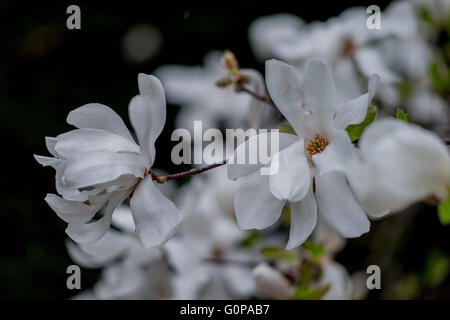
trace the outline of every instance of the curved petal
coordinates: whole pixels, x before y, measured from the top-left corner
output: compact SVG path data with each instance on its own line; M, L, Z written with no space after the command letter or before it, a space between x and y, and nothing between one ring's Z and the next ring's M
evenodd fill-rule
M61 181L64 185L79 189L113 181L124 175L130 175L141 178L144 176L145 168L140 157L133 153L117 153L106 151L93 151L95 152L84 153L74 158L70 159L65 162L65 167L61 177Z
M147 248L160 245L169 239L183 218L182 212L174 205L172 201L165 197L158 189L149 174L144 180L139 183L135 190L130 202L131 209L136 226L136 231L143 245Z
M391 83L395 83L400 80L398 76L387 67L382 58L380 54L377 50L372 48L364 47L364 48L357 50L354 56L356 64L363 75L369 78L374 74L378 74L380 77L382 82L387 84Z
M300 139L275 155L274 156L271 162L271 172L275 174L269 175L269 181L270 189L273 195L280 200L299 201L304 198L309 189L311 180L309 170L309 165L305 153L304 140Z
M311 131L315 128L325 129L330 127L333 115L337 106L338 100L333 74L330 66L323 59L315 59L307 61L306 69L303 77L303 81L300 89L301 95L301 101L304 108L312 114L305 113L307 117L306 122Z
M331 171L344 171L346 162L353 157L354 153L356 152L356 148L353 146L347 133L345 130L331 130L331 139L330 143L323 152L316 154L312 156L312 160L321 175Z
M316 197L319 214L324 218L329 225L333 228L342 236L348 238L357 237L369 231L370 223L361 207L355 199L347 183L343 174L338 172L329 172L329 173L315 177L316 189Z
M315 197L311 186L305 198L298 202L290 202L290 216L291 224L289 238L286 248L289 250L293 248L297 247L303 243L311 234L315 227L317 222L317 206Z
M108 230L110 226L111 222L112 214L115 207L127 198L130 193L128 190L115 193L112 196L109 200L104 210L103 215L100 219L94 222L86 223L78 224L80 223L69 223L66 229L67 235L77 243L86 244L90 244L95 242L102 238Z
M282 114L292 126L297 134L303 136L305 135L305 129L302 108L302 99L300 90L301 86L301 79L296 69L292 66L279 60L272 59L267 61L266 62L265 67L266 83L268 91L272 99L275 103Z
M125 125L121 117L117 113L107 106L99 103L91 103L80 107L70 112L67 118L68 123L78 128L91 128L105 130L122 136L133 142L134 141L129 131Z
M166 119L166 103L164 90L160 81L155 76L147 75L141 73L138 77L138 81L140 94L132 99L129 105L129 114L130 120L138 138L142 153L149 167L153 164L155 156L155 142L164 127Z
M57 141L55 147L56 152L61 156L65 158L73 157L81 153L86 152L102 150L107 150L113 152L126 152L139 153L140 149L139 146L127 139L121 136L104 130L86 128L82 129L76 129L60 135L57 137Z
M259 162L258 143L265 143L270 144L272 140L272 132L268 133L262 133L251 137L246 141L238 146L231 157L227 160L228 178L232 180L248 175L258 170L263 165ZM294 135L283 133L278 133L279 137L279 149L280 151L286 148L294 142L298 141L298 137ZM256 164L250 164L247 160L251 152L253 154L258 154ZM266 149L270 150L270 146Z
M55 147L57 140L56 138L52 137L45 137L46 146L49 152L55 157L59 157L58 153L56 152Z
M338 109L334 119L334 127L336 128L345 129L348 125L353 124L358 124L362 122L365 118L367 111L369 105L376 92L376 89L381 78L377 75L372 75L369 81L368 89L367 93L359 97L348 102Z
M237 191L234 199L235 211L238 224L243 229L263 229L271 225L277 221L281 214L285 202L274 197L270 190L269 185L268 176L263 176L258 172L254 172L243 180L242 184Z
M61 164L63 160L51 157L42 156L36 155L34 155L35 160L40 164L43 166L50 166L54 168L54 169Z
M91 198L93 204L87 204L82 202L76 201L67 200L60 197L54 194L47 194L45 200L47 203L55 212L61 219L68 223L85 223L89 221L94 217L95 213L99 210L104 206L108 199L109 195L102 195Z

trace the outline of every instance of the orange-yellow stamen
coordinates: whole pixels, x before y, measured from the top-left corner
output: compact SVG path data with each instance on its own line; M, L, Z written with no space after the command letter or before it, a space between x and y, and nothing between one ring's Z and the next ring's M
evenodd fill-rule
M309 143L306 148L307 151L310 156L323 152L326 147L329 143L328 139L318 135L317 135L309 141Z

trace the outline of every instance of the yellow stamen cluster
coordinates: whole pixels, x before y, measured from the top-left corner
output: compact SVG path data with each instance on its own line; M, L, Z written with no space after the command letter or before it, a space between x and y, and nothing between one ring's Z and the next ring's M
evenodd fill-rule
M329 143L328 139L325 138L317 135L309 141L309 143L306 148L307 151L310 156L323 152L326 147Z

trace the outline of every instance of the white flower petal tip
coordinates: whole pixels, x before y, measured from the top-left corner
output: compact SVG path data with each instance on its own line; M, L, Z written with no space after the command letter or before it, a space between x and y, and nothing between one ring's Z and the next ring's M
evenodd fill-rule
M274 155L273 160L272 158L270 169L273 174L269 176L269 184L273 195L280 200L299 201L304 198L309 189L311 180L310 178L309 165L305 153L304 140L299 138L299 140L280 152Z
M319 214L325 219L327 223L339 233L343 238L353 238L358 237L370 230L370 223L365 213L354 197L352 192L346 181L345 177L343 173L334 171L323 175L317 176L315 180L316 186L316 197Z
M243 180L241 185L235 194L234 205L237 221L240 228L245 230L252 229L256 229L260 230L266 228L276 222L280 216L285 202L274 197L269 187L268 176L263 176L258 172L254 172Z
M184 217L182 212L176 207L174 203L163 195L158 189L150 176L147 176L136 188L131 199L130 204L133 216L136 226L136 231L144 247L148 248L162 245L171 237Z

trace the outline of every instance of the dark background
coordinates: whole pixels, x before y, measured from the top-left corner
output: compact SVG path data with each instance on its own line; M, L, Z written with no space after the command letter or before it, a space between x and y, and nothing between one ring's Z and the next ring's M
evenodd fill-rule
M0 181L0 299L61 299L70 297L75 293L66 289L66 267L72 263L65 250L65 223L55 215L43 200L47 192L54 192L54 171L50 168L43 168L33 160L33 154L48 155L44 141L44 136L55 136L71 128L64 120L70 110L90 102L99 102L110 106L126 119L128 102L137 92L137 76L138 72L151 73L158 65L169 64L197 65L202 63L204 55L212 49L231 49L238 57L241 65L262 70L262 64L255 60L248 44L247 29L250 23L260 16L283 12L297 14L307 21L325 20L351 6L377 4L383 9L388 1L269 1L235 1L226 0L218 2L135 1L115 2L73 1L43 2L1 1L0 6L0 132L3 163ZM449 227L441 227L434 207L419 205L404 213L374 223L371 232L361 238L349 241L347 247L337 257L350 271L363 270L370 264L381 265L383 290L371 293L370 298L450 298L450 280L447 274L450 249ZM124 61L121 51L122 37L129 28L138 23L148 23L159 29L163 36L163 45L158 55L147 63L136 66ZM168 106L168 124L157 142L158 155L155 166L174 173L183 169L172 165L170 159L170 137L177 106ZM67 30L66 25L66 7L75 3L81 7L81 30ZM83 270L82 287L89 288L99 275L99 270ZM439 279L429 280L438 273L442 274Z

